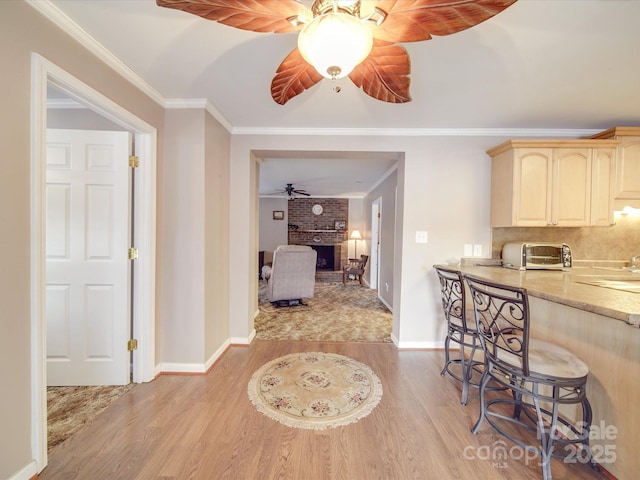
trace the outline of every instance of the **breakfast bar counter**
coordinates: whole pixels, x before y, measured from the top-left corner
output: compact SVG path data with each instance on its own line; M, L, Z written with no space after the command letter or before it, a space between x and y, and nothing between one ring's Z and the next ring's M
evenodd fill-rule
M525 288L529 296L531 336L563 346L583 360L590 368L587 386L587 393L593 412L591 443L594 459L619 480L635 479L640 468L640 458L637 453L637 446L640 435L640 411L637 407L640 389L640 293L632 293L639 283L640 274L620 269L583 267L575 267L566 271L536 270L519 271L498 266L464 265L448 267L464 274L503 284ZM628 291L581 283L604 278L629 280Z
M574 267L569 270L515 270L496 265L476 265L464 266L447 266L463 273L498 283L525 288L531 297L535 297L600 315L622 321L634 327L640 327L640 293L636 293L582 283L591 279L603 278L630 279L640 280L640 274L627 271L593 267Z

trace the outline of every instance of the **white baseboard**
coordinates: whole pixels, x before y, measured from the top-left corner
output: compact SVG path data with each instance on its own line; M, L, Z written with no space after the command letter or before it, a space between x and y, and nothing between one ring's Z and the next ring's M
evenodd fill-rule
M160 363L160 374L183 373L205 373L206 371L204 363Z
M208 371L211 367L225 352L230 345L231 344L230 339L227 339L210 357L205 364L205 371Z
M231 343L231 339L227 339L210 357L204 364L194 363L162 363L160 366L160 373L206 373L211 366L222 356Z
M230 342L233 345L250 345L254 338L255 338L256 334L255 327L250 333L248 337L231 337Z
M390 312L393 312L391 305L389 305L378 293L378 298L387 308Z
M444 349L444 341L412 342L399 342L394 338L394 342L399 350L440 350Z
M8 478L8 480L29 480L33 478L37 475L37 464L35 459L25 466L20 470Z

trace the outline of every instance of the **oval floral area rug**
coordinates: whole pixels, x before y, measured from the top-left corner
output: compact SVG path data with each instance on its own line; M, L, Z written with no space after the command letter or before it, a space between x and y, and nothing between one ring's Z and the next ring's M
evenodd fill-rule
M382 396L382 385L379 379L369 367L348 357L336 354L316 352L304 352L281 357L265 364L253 374L248 386L248 396L257 410L270 418L290 427L317 430L345 425L356 422L365 417L376 407Z

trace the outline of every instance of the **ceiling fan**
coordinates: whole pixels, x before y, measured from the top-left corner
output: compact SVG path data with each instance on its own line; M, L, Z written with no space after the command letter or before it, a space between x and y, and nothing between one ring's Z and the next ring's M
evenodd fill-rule
M271 84L271 95L276 103L283 105L289 100L318 83L323 78L337 79L348 75L353 83L371 97L388 103L405 103L411 101L409 90L410 61L407 50L396 43L429 40L433 35L442 36L459 32L485 21L513 4L517 0L314 0L310 8L304 5L312 0L156 0L157 5L180 10L244 30L259 32L283 33L299 31L298 47L289 54L279 66ZM343 55L350 57L338 60ZM341 32L348 36L340 37Z
M293 188L293 184L289 183L286 186L284 190L280 190L275 193L285 193L287 194L289 199L294 199L296 195L309 196L310 196L310 194L304 190L300 189Z

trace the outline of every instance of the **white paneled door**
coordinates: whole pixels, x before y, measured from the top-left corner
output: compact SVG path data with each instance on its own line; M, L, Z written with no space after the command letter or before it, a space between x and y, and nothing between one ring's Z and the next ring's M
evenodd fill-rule
M130 329L129 271L130 177L128 161L131 141L129 132L61 130L48 129L47 135L46 240L46 312L47 384L51 386L72 385L121 385L129 383L130 376L129 353L127 347Z

